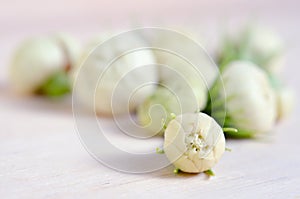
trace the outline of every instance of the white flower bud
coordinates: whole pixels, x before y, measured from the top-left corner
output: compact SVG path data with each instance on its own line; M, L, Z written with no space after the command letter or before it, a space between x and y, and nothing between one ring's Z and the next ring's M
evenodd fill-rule
M231 120L229 125L232 125L240 130L253 133L252 134L270 131L274 124L277 112L276 111L276 98L267 76L265 72L253 63L245 61L236 61L227 66L222 75L225 90L225 94L221 92L221 97L226 103L226 114Z
M209 85L207 85L202 75L200 70L190 65L186 61L181 58L168 53L160 52L160 59L164 58L164 61L157 60L158 62L167 65L159 67L160 80L161 84L169 88L175 92L179 90L189 89L187 85L192 85L194 91L197 98L197 110L204 110L207 100L207 92Z
M268 29L258 26L256 26L251 29L250 30L248 34L249 39L247 44L248 44L245 54L250 57L254 59L259 59L262 63L259 65L263 67L269 72L274 73L278 73L282 67L284 63L284 54L283 56L284 47L282 39L274 32Z
M177 116L175 119L171 120L166 129L165 134L164 147L164 151L169 160L174 164L174 166L182 171L190 173L197 173L206 171L210 169L218 162L225 150L225 138L222 129L214 119L207 115L203 113L187 113L182 115Z
M75 67L76 64L78 63L81 50L81 47L77 41L72 37L68 35L63 33L60 33L53 36L53 39L57 41L63 50L66 57L67 57L69 66L68 66L67 70L69 70Z
M159 64L164 65L159 67L159 74L160 82L168 86L179 80L182 80L189 83L192 83L203 91L202 95L201 106L203 109L206 103L207 95L206 88L211 86L213 82L217 76L218 72L217 68L201 45L203 40L194 32L189 32L183 31L183 33L177 33L171 36L168 34L159 34L154 42L154 46L158 46L162 49L154 49L154 53ZM188 57L184 56L188 55Z
M99 37L91 42L91 43L83 53L83 58L82 67L77 67L75 73L79 76L74 76L76 83L75 94L82 104L91 110L95 110L98 114L110 116L114 114L125 114L134 110L137 106L143 102L145 98L153 93L156 87L156 83L158 82L158 73L155 65L155 59L152 52L146 49L136 50L122 56L123 53L127 53L127 44L144 44L145 42L137 35L133 35L127 36L126 40L122 41L108 40L108 42L104 42L108 38L105 34L103 37ZM104 52L96 47L103 42L106 48ZM144 87L140 88L141 85L151 83ZM113 57L115 60L111 63L109 63Z
M150 135L154 135L158 133L162 134L164 130L163 127L172 119L171 114L176 114L176 115L189 112L194 112L200 109L202 102L200 101L202 96L202 90L196 87L191 87L186 84L181 84L176 87L175 85L171 88L160 87L139 106L137 113L138 119L141 125L144 126Z
M278 111L277 119L280 121L288 117L292 112L294 108L295 104L295 95L293 91L291 89L287 88L283 87L285 88L281 88L276 91L277 101L277 113Z
M283 66L285 61L284 48L284 43L282 39L274 32L264 27L256 25L255 26L251 26L245 29L240 32L233 35L227 37L223 43L222 49L219 53L219 64L222 68L232 61L239 60L245 60L250 61L256 64L271 74L278 73Z
M13 88L18 92L22 94L28 94L36 92L50 77L58 72L66 71L73 65L79 53L79 48L77 43L71 38L66 35L61 34L49 37L39 37L26 40L17 50L13 58L12 63L10 69L10 76Z

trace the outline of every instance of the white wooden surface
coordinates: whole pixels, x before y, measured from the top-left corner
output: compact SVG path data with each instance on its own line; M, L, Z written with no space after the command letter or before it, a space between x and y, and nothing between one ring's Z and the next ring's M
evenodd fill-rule
M147 197L171 195L177 197L201 197L212 196L226 198L249 198L255 196L281 198L300 198L300 186L299 133L296 128L296 120L291 120L276 128L272 135L267 136L263 139L238 141L239 140L229 140L227 146L233 150L226 153L220 162L215 168L216 176L209 179L204 175L173 175L171 166L157 172L139 175L122 173L106 168L91 157L83 148L74 129L74 123L70 106L64 106L67 101L54 103L40 99L20 99L3 90L1 96L0 111L1 125L0 154L0 194L1 198L85 198L89 196L138 197L142 195Z
M130 6L127 1L115 9L115 3L104 3L104 7L99 3L87 4L82 1L66 1L64 6L68 6L69 12L57 1L43 7L35 5L40 1L31 0L25 5L18 5L6 1L0 2L0 24L1 28L0 39L1 46L0 51L0 198L105 198L109 196L113 198L126 197L158 197L171 196L177 198L183 197L208 198L300 198L300 144L299 121L300 113L298 105L292 117L280 125L276 126L272 134L268 135L263 139L253 140L229 140L227 146L233 150L225 154L218 165L214 168L216 176L209 179L204 175L173 175L171 166L157 172L138 175L122 173L106 168L91 157L82 146L76 132L69 98L62 101L51 101L38 98L23 98L16 96L10 91L7 75L7 69L10 55L18 42L28 35L58 30L68 31L83 39L97 31L104 29L101 25L108 27L110 22L121 27L126 23L130 24L131 13L141 17L145 21L144 25L158 25L157 21L169 22L178 25L183 25L187 23L200 25L210 33L216 33L218 20L224 16L231 22L242 20L256 14L262 21L275 27L284 37L288 45L288 67L282 74L298 93L300 86L298 59L300 52L298 2L291 0L276 4L271 1L253 1L249 3L232 0L223 5L221 1L216 1L218 7L211 3L198 3L194 5L189 1L184 4L167 2L154 4L143 1L137 6ZM170 12L164 11L171 6ZM58 20L54 15L63 19Z

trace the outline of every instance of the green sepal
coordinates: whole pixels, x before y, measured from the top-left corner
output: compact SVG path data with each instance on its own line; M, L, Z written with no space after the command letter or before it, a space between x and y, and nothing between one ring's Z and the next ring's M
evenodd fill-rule
M214 172L210 169L203 172L205 173L205 174L210 177L211 176L215 176Z
M164 150L158 147L156 149L156 153L159 154L164 154Z
M254 138L254 136L253 132L246 131L240 130L237 131L239 132L227 131L229 132L224 132L226 138L239 139L245 139Z
M56 97L61 96L70 92L71 91L68 74L64 71L59 71L53 75L47 80L45 82L39 89L37 89L36 93L39 94L51 97Z
M180 171L180 169L178 168L174 169L173 172L174 174L178 174Z

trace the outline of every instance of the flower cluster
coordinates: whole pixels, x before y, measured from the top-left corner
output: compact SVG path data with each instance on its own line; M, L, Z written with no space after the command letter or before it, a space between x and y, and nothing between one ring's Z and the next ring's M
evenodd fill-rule
M252 136L258 133L270 131L276 122L280 121L288 116L292 111L294 104L294 93L290 88L286 87L280 76L285 64L284 43L282 39L274 32L266 28L256 25L251 25L232 35L226 35L216 55L217 63L221 71L226 94L226 108L227 114L226 121L241 129L241 132L245 132L244 136ZM220 96L221 90L218 95L210 96L215 99L224 98L224 96ZM238 110L240 110L240 114L234 112Z
M112 116L128 114L136 115L140 125L148 132L149 136L156 135L164 136L164 153L177 170L190 173L197 173L204 172L212 176L212 167L219 161L225 150L225 137L240 138L251 138L271 131L276 123L289 115L292 111L294 98L292 90L285 87L279 75L284 64L283 41L273 32L264 28L256 26L251 26L235 35L227 35L216 51L215 58L218 67L213 71L214 64L206 53L200 54L197 50L199 46L188 43L185 37L170 37L166 34L156 36L154 41L147 41L142 35L132 34L120 40L116 39L102 45L106 49L96 47L109 37L104 35L92 40L88 46L80 51L78 43L67 35L57 35L30 39L24 42L16 52L11 67L11 77L13 88L20 93L31 94L42 94L48 96L58 96L70 92L72 83L76 82L76 95L83 105L99 115ZM173 52L169 52L159 48L136 50L125 55L121 53L128 51L127 43L133 47L146 46L151 43L155 46L161 46L178 50L187 48L189 61Z

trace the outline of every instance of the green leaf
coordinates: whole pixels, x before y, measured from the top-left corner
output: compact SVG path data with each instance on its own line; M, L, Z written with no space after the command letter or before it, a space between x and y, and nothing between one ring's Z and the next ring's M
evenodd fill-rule
M71 90L67 73L65 71L61 71L56 73L47 80L37 91L37 93L43 95L51 97L55 97L64 95L65 94L70 92Z

